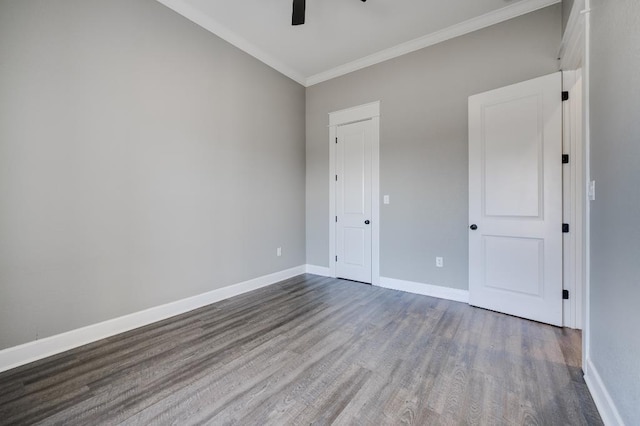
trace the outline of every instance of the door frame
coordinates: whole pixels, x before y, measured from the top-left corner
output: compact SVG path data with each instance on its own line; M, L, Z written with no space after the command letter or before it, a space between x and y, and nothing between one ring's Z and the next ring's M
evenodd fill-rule
M589 89L590 67L590 0L576 0L573 4L563 37L559 54L561 70L566 71L581 70L582 85L577 88L582 93L578 104L572 103L568 106L579 115L580 127L579 131L573 133L578 137L570 142L581 154L582 176L575 176L581 180L582 186L577 182L574 186L577 190L582 192L582 206L575 198L571 207L582 216L582 226L573 228L582 235L574 245L576 258L582 259L582 264L574 264L575 271L581 275L582 281L576 283L576 290L581 291L582 313L582 368L586 379L590 374L589 368L590 358L590 214L589 184L591 180L590 167L590 93ZM570 95L569 102L578 99ZM572 126L577 123L564 123Z
M371 197L372 209L371 226L372 236L371 240L372 246L372 269L371 273L372 285L379 286L380 282L380 248L379 244L380 224L380 162L379 145L380 101L373 102L329 113L329 219L329 273L331 277L336 277L336 224L335 220L336 214L336 189L335 185L336 163L336 146L337 130L339 126L368 120L372 121L372 168Z
M563 103L563 154L568 154L570 158L569 164L563 164L563 223L570 223L570 232L563 235L563 289L570 291L570 299L563 302L563 326L575 329L582 329L584 324L584 235L585 216L584 212L585 198L584 157L582 123L582 88L580 84L582 80L582 69L567 71L562 71L563 90L569 92L569 100Z

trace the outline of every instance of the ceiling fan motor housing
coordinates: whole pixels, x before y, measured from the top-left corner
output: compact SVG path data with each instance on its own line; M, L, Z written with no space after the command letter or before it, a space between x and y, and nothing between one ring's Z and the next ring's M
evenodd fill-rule
M301 25L305 23L305 16L306 0L293 0L292 23L295 27L297 25ZM366 2L368 0L361 0L362 2Z

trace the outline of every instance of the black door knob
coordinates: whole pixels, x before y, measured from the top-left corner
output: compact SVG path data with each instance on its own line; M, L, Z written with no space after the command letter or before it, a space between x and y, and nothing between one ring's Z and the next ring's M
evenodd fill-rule
M369 220L365 220L364 222L367 226L368 224L369 226L370 222Z
M476 224L472 224L470 227L471 230L477 230L478 226Z

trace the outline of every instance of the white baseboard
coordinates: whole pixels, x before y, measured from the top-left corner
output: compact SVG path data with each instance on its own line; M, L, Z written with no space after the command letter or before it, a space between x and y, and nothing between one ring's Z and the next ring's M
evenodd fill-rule
M330 275L330 270L328 267L324 267L313 265L307 264L306 267L306 271L307 273L316 275L329 277Z
M590 358L587 358L587 365L586 365L584 378L590 392L601 417L606 426L624 426L624 422L617 409L615 404Z
M415 282L395 279L384 277L380 277L380 287L382 287L396 290L423 295L465 303L469 303L469 293L467 290L463 290Z
M270 285L306 272L305 264L304 265L270 274L198 295L123 316L42 339L6 349L0 351L0 372L4 371L102 339L175 316L222 300Z
M379 287L397 290L417 294L466 303L469 303L469 294L467 290L463 290L450 288L415 282L401 280L384 277L380 277ZM311 274L330 277L331 276L329 267L323 267L307 264L306 267L306 272Z

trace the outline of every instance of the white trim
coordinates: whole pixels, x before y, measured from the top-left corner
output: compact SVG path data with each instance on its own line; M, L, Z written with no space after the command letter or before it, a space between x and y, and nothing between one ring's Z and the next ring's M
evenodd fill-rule
M338 126L369 119L380 116L380 101L370 103L329 113L329 126Z
M572 193L575 194L572 203L574 211L572 219L574 223L574 251L574 262L575 288L576 296L573 300L572 305L575 327L582 330L584 326L585 275L585 245L584 241L586 217L585 211L586 193L584 189L585 175L584 160L585 156L584 151L583 112L583 89L582 68L575 71L576 81L570 92L570 96L574 97L573 101L570 100L572 111L572 121L576 125L572 127L575 133L572 137L572 150L575 154L576 158L571 167L573 175L572 179Z
M379 243L380 221L380 196L379 192L380 168L379 160L380 142L379 130L380 124L380 100L370 103L329 113L329 219L329 276L336 277L336 240L335 236L336 232L335 218L336 214L335 175L336 166L335 161L336 152L335 141L338 126L365 120L372 120L372 216L371 220L372 230L372 285L378 285L380 278L380 248Z
M584 40L585 22L582 15L585 8L585 0L575 0L571 10L565 31L563 35L559 56L561 59L560 65L563 70L574 70L581 67L584 54Z
M570 93L569 101L563 102L563 153L571 155L569 165L563 165L563 223L570 223L570 232L563 235L563 288L570 291L570 299L563 302L563 326L578 329L583 329L584 267L584 203L585 195L583 190L584 170L582 131L582 89L581 70L571 71L562 71L563 79L563 89Z
M372 285L379 285L380 279L380 188L380 131L379 102L378 104L378 115L372 117L373 126L372 143L373 143L372 150L372 225Z
M93 342L165 319L229 298L264 287L304 273L307 268L303 265L253 279L198 295L137 312L35 341L9 348L0 351L0 372L4 371L75 348Z
M571 150L571 141L575 124L573 120L571 100L571 93L569 100L562 103L562 154L569 154L570 160L568 165L563 164L562 169L562 201L563 205L562 214L562 222L570 224L571 231L575 231L576 226L571 220L571 215L574 210L574 205L572 201L573 194L571 166L577 160ZM563 234L563 289L569 291L570 295L570 300L563 300L563 327L575 328L573 318L573 308L575 281L573 264L575 257L573 232ZM562 70L562 90L566 91L573 86L575 79L575 72Z
M575 0L563 38L560 53L561 67L566 70L581 69L582 88L577 89L582 92L581 121L581 129L573 129L580 132L582 142L576 147L582 150L582 188L576 185L576 192L581 191L582 204L580 207L583 221L581 226L582 238L580 245L580 253L575 254L582 262L581 270L575 269L576 274L582 274L582 298L581 302L583 338L582 365L585 370L590 356L590 302L591 298L590 287L590 202L587 194L590 180L590 99L589 81L590 75L590 0Z
M329 266L330 276L336 278L336 263L335 258L337 254L336 245L336 226L335 222L336 210L336 192L334 175L336 175L336 152L337 150L334 142L337 136L337 126L329 126L329 173L328 177L329 185L329 215L328 219L329 223Z
M290 67L229 29L215 20L210 16L193 7L187 2L183 0L155 0L231 44L241 50L259 60L284 75L306 87L306 80L304 76Z
M624 426L624 422L615 404L603 382L597 370L593 364L590 358L587 358L586 369L584 377L586 383L604 424L607 426Z
M379 286L384 288L397 290L417 294L465 303L469 303L469 292L466 290L457 289L421 283L384 277L380 277L380 281Z
M184 0L155 0L248 54L302 85L308 87L390 59L464 35L540 9L560 2L562 0L522 0L499 9L395 46L316 74L305 78L301 73L255 45L193 6Z
M331 276L331 272L329 267L324 267L315 265L307 264L306 266L305 264L306 273L311 274L322 276L329 277Z
M589 81L590 77L590 0L585 0L585 9L581 12L584 17L584 50L582 74L583 88L583 120L582 124L583 128L584 166L584 172L585 178L583 190L588 194L589 182L591 181L590 158L590 85ZM590 222L590 202L588 196L586 198L584 216L585 214L584 243L585 260L584 269L585 288L584 297L585 301L584 306L583 343L583 366L588 364L588 360L590 356L591 326L590 328L590 303L591 299L590 282Z
M375 53L311 76L306 79L307 87L356 71L418 50L458 37L526 14L560 2L562 0L522 0L502 8L451 26L441 30Z

